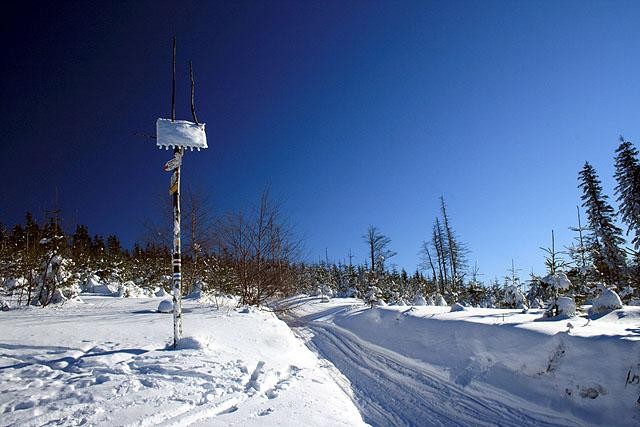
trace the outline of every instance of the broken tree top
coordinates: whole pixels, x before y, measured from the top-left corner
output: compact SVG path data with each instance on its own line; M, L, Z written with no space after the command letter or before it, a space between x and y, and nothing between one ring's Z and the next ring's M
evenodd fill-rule
M208 148L207 144L204 123L198 124L183 120L177 120L173 121L166 119L159 118L156 123L157 146L165 149L178 147L194 149L195 148L198 150Z

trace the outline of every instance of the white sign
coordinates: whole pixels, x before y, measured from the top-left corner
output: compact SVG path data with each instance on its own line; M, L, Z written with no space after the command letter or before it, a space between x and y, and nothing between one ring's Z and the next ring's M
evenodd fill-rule
M172 121L168 119L159 118L156 123L156 128L157 146L166 149L180 147L193 149L195 148L199 150L208 148L207 143L204 123L198 124L183 120Z

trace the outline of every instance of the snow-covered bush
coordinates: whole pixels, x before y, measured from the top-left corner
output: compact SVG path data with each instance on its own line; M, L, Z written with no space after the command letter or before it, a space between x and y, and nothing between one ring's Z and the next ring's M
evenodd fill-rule
M73 263L70 259L65 258L54 252L49 252L42 264L42 273L38 279L37 284L32 303L38 305L45 306L53 302L54 297L60 303L60 297L64 297L61 292L56 292L72 285L77 285L70 270Z
M572 297L559 297L550 304L544 314L544 317L555 317L559 316L568 317L572 317L576 315L576 304Z
M417 306L423 306L427 305L427 302L423 295L421 293L417 293L419 294L416 294L412 302L412 305Z
M591 312L596 313L601 313L618 309L622 308L622 302L620 298L616 292L610 289L604 288L600 296L594 300L591 308Z
M391 292L391 297L389 301L389 305L396 306L405 306L407 305L405 301L402 297L399 292L395 291Z
M373 308L376 305L386 305L386 304L382 297L382 292L378 287L374 286L370 286L366 294L365 293L364 301L368 304Z
M495 299L493 295L488 295L481 301L480 306L480 307L485 308L495 308Z
M439 293L436 293L434 297L434 305L437 306L443 306L443 307L448 305L444 297Z
M575 316L576 312L576 305L573 299L569 297L559 297L557 301L557 311L559 316L564 316L571 317Z
M101 282L97 276L93 275L94 276L89 277L85 283L81 285L82 292L92 293L105 296L112 296L118 293L118 286L113 285Z
M576 306L574 299L570 297L558 297L559 291L565 291L570 289L572 285L566 274L562 272L557 271L554 273L549 274L540 280L542 284L546 285L553 293L553 297L552 301L548 306L544 317L567 316L575 316Z
M541 282L549 286L551 289L559 291L562 290L568 290L572 285L566 274L562 272L556 272L556 273L548 275L541 279Z
M18 289L26 285L27 281L25 278L19 277L21 278L10 278L3 280L3 285L4 289L8 294L12 292L13 290Z
M187 296L186 297L186 298L197 299L201 299L203 295L204 291L202 290L208 287L206 283L200 280L198 280L192 285L191 290Z
M513 285L505 286L504 293L504 303L508 308L512 308L525 309L526 305L525 297L518 287Z
M127 298L134 298L147 297L149 293L147 292L132 281L128 281L118 285L117 296Z
M435 304L434 300L433 295L429 295L426 301L426 305L430 306L434 306Z

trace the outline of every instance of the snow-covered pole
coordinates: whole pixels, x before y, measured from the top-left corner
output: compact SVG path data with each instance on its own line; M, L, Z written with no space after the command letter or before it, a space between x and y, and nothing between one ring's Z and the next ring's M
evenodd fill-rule
M175 99L176 85L176 40L174 36L173 41L173 66L171 119L159 118L156 122L156 144L159 148L172 149L174 156L164 166L164 170L172 172L169 193L172 197L173 207L173 224L172 271L174 338L173 346L176 347L182 335L181 278L181 239L180 224L181 220L180 205L180 180L182 159L187 148L193 151L194 147L199 151L208 147L207 143L204 123L199 123L196 117L194 98L195 87L193 75L193 68L190 61L189 68L191 83L191 109L194 122L182 120L176 120Z
M181 283L181 252L180 221L181 217L180 208L180 164L174 171L170 185L170 193L172 190L173 206L173 218L174 222L173 235L172 268L173 294L174 348L176 348L182 334ZM173 41L172 100L171 121L175 122L176 58L176 39L174 36ZM174 152L174 157L181 157L182 151L181 147L175 145Z

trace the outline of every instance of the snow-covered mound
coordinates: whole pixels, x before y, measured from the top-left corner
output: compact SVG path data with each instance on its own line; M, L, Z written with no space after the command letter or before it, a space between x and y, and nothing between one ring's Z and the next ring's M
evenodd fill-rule
M92 276L83 284L81 288L83 293L88 293L97 295L108 296L116 295L118 292L118 287L113 285L101 282L97 276Z
M162 300L159 304L157 310L158 312L163 313L172 313L173 311L173 304L172 300Z
M610 289L604 288L600 296L594 300L591 309L592 313L600 313L614 310L623 308L622 302L620 298L616 292Z
M176 350L200 350L207 349L210 343L210 339L199 337L189 336L191 337L184 337L179 340L175 349Z
M412 302L414 306L422 306L427 305L427 302L423 295L419 293L420 294L416 294Z
M118 285L117 294L118 297L130 298L134 298L153 297L154 295L153 291L144 289L137 285L132 281L128 281Z
M435 306L442 306L440 307L448 306L448 305L445 299L442 295L438 293L434 296L433 301Z
M451 312L465 311L465 307L462 304L458 303L455 303L451 305Z
M575 316L576 312L576 306L575 302L572 298L568 297L559 297L557 303L558 311L558 315L563 316L571 317Z

